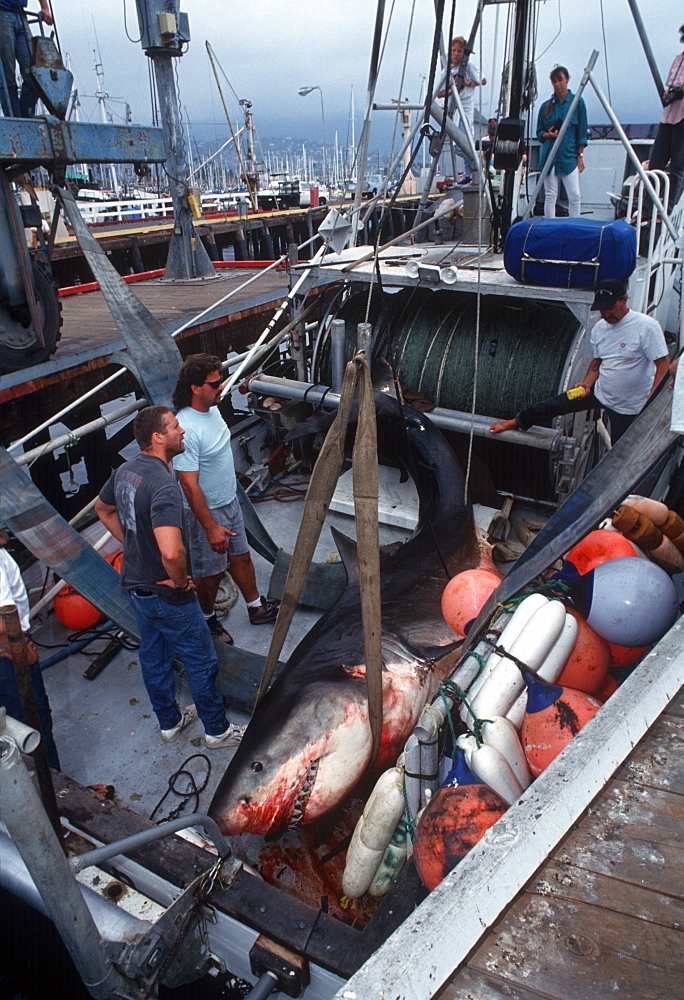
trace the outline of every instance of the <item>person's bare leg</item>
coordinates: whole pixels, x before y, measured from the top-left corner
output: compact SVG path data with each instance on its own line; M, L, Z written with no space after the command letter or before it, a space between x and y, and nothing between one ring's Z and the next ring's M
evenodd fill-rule
M202 612L206 615L210 615L214 613L214 606L219 587L224 574L224 572L207 577L195 579L196 591L197 596Z
M243 596L246 602L251 602L259 599L260 595L257 587L254 566L251 558L251 554L248 552L240 555L229 555L229 570L230 574Z
M497 434L506 431L519 429L519 426L515 418L510 419L494 423L490 427L490 433Z

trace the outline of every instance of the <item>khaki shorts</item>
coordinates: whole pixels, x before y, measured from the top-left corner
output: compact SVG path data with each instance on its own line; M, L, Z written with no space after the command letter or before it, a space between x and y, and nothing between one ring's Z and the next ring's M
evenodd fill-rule
M224 552L217 553L209 546L205 530L189 508L184 508L184 532L188 563L188 570L194 578L202 578L223 573L227 566L228 554ZM211 510L212 515L218 524L227 528L236 534L229 538L230 555L242 555L249 551L249 547L245 531L240 503L237 496L231 503Z

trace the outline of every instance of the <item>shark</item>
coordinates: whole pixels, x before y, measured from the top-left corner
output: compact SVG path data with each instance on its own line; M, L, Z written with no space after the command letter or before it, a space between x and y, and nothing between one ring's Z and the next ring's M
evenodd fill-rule
M313 822L333 810L352 792L369 767L372 744L367 697L356 543L332 528L347 575L347 586L338 601L322 616L293 651L281 673L259 703L213 797L209 812L226 835L249 833L274 837L284 830ZM380 561L382 630L383 731L374 770L379 771L394 764L427 702L432 699L456 659L461 641L441 617L441 595L450 578L464 569L479 566L493 568L489 547L476 531L471 504L466 501L463 469L445 438L427 416L383 393L375 392L378 428L386 427L416 485L420 503L417 527L405 542L382 548Z

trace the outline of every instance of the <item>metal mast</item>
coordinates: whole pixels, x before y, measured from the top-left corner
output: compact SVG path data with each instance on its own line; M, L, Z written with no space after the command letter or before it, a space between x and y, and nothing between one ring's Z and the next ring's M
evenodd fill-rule
M153 63L157 88L166 155L165 169L168 177L174 212L174 229L170 243L166 267L166 280L185 280L195 278L215 278L216 274L205 248L194 231L190 201L189 173L183 139L178 96L174 76L173 60L182 54L182 46L190 41L187 15L178 12L179 0L136 0L143 49Z

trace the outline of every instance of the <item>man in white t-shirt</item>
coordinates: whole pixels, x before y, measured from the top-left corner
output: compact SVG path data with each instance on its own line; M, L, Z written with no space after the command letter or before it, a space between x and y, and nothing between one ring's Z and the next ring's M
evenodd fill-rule
M590 337L593 355L585 377L573 388L585 390L584 395L574 399L575 392L571 390L534 404L510 419L491 424L490 432L494 434L509 430L527 430L533 425L563 414L602 407L608 416L612 444L623 435L660 383L668 369L669 361L664 335L658 322L653 318L629 309L627 305L627 287L625 282L615 279L606 279L597 285L591 311L600 311L601 319L595 324Z
M214 611L216 597L227 563L231 575L246 601L251 624L257 625L275 621L279 602L268 601L259 594L240 507L229 430L217 407L221 397L221 359L205 354L190 355L181 366L173 398L178 420L185 431L185 451L174 458L173 465L187 503L185 525L191 569L199 602L212 635L227 644L233 644L232 638L219 621Z
M18 565L5 547L8 541L8 534L0 529L0 605L14 605L18 613L22 630L27 635L30 627L28 595ZM51 712L35 644L28 639L28 659L35 700L48 762L55 769L60 769L60 762L54 739ZM0 703L11 717L24 722L24 711L13 664L9 654L8 642L4 624L0 618Z

